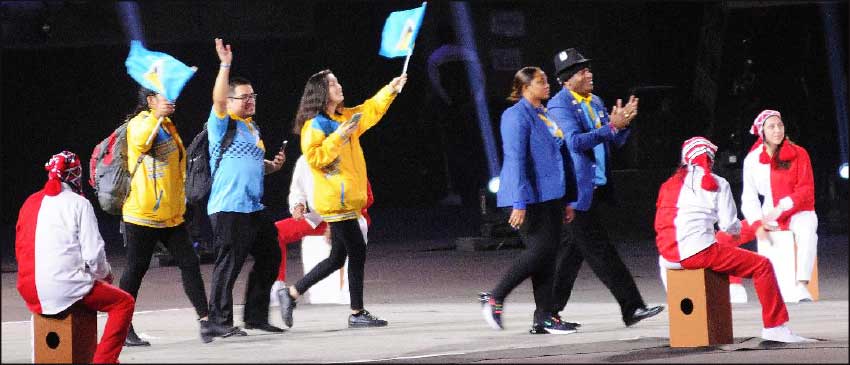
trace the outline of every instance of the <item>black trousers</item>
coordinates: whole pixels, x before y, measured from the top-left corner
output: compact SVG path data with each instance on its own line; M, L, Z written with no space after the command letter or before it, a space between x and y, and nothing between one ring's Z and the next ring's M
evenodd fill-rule
M270 290L277 275L281 257L280 249L277 242L277 232L272 220L262 211L252 213L218 212L210 216L214 239L214 248L217 254L214 266L210 298L210 321L227 326L233 326L233 287L246 259L249 254L254 258L254 264L249 275L245 293L244 316L244 323L268 323Z
M555 281L553 285L553 312L557 313L563 310L570 297L578 273L585 259L593 271L615 297L620 306L622 317L630 316L638 307L646 307L632 276L620 257L616 249L610 242L605 226L606 222L601 221L599 213L600 203L603 199L595 192L593 202L588 211L575 211L575 218L572 223L564 225L561 240L561 246L557 261Z
M497 302L503 302L506 296L525 279L531 277L536 307L535 314L550 311L555 258L558 251L560 229L562 225L564 214L564 203L559 199L528 205L524 223L520 226L519 233L526 247L499 282L491 294Z
M344 266L346 257L348 257L348 274L350 297L350 309L355 310L363 309L363 287L366 251L366 246L357 219L328 223L331 230L331 250L328 257L317 264L314 268L294 285L299 294L305 293L308 289L337 270Z
M156 228L132 224L124 222L124 237L127 248L126 254L127 266L120 279L119 287L136 298L143 278L149 268L152 256L157 242L162 242L170 254L176 261L181 273L183 287L199 318L208 315L208 305L204 285L199 266L199 260L189 239L185 224L166 228Z

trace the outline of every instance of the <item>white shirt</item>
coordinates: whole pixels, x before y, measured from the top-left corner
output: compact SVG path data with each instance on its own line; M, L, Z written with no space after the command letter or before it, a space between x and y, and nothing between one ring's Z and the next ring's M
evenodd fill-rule
M676 248L678 252L679 262L705 249L716 242L714 226L716 222L720 230L733 234L740 234L741 224L737 216L737 209L728 182L721 177L712 174L718 185L718 190L714 192L703 189L701 183L704 173L702 169L694 166L688 166L688 172L681 186L676 204L676 212L673 221L675 232ZM669 261L676 256L674 252L660 252Z
M305 206L305 212L304 217L313 229L324 221L319 214L312 211L313 206L314 186L313 177L311 173L305 157L301 155L296 162L293 172L288 199L290 213L293 213L296 205L301 204Z
M56 196L45 195L37 212L33 211L21 214L37 214L34 242L17 241L16 245L23 246L32 245L32 262L19 259L19 270L25 267L34 271L35 286L43 314L57 314L72 305L90 292L95 280L104 279L112 270L107 261L104 246L92 205L86 198L73 192L67 184L63 183L63 190ZM33 283L18 283L25 285Z
M741 198L741 209L745 219L752 224L757 221L762 220L767 221L765 223L776 226L778 216L767 216L774 209L771 182L771 177L770 164L762 164L759 159L763 148L760 144L759 146L748 153L743 162L743 188ZM779 200L779 205L782 210L788 210L794 205L789 196ZM763 203L759 203L759 195L763 195Z

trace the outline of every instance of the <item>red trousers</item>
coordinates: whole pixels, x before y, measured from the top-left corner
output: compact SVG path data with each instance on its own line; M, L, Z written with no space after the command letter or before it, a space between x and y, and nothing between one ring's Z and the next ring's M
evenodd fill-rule
M300 241L304 236L323 235L327 227L327 223L323 222L313 229L306 219L296 220L291 217L275 222L278 234L278 239L281 252L281 259L277 281L285 281L286 273L286 267L287 245L293 243Z
M716 239L718 244L731 247L737 247L747 243L756 239L755 232L745 219L742 223L742 231L737 239L725 232L720 231L716 233ZM729 278L730 284L742 284L742 278L737 276L730 275Z
M704 250L680 262L681 266L686 269L696 269L707 268L716 272L753 279L758 297L762 307L762 313L764 328L770 328L784 324L789 318L786 307L780 293L772 265L767 258L751 251L735 247L717 244L713 244Z
M107 313L107 320L103 334L94 354L93 363L118 363L118 359L128 333L135 306L135 300L130 294L110 284L100 281L95 281L91 291L81 299L82 304L90 309Z

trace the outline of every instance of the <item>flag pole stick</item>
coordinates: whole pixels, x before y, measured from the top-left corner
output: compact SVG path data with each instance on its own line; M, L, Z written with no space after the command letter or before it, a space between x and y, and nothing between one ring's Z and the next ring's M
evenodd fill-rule
M159 127L160 127L164 117L160 116L157 123L153 129L152 132L147 141L146 144L149 145L151 144L155 136L157 135Z
M402 72L402 74L405 74L407 72L409 61L412 55L412 46L409 50L407 55L405 61Z
M402 75L406 74L410 58L411 58L412 54L412 46L409 50L407 55L405 61L402 72ZM398 93L402 93L401 92L403 88L399 89Z

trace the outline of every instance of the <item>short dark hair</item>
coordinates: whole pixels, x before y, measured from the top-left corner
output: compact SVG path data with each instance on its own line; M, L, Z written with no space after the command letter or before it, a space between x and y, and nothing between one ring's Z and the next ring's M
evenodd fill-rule
M234 91L237 86L246 85L251 85L251 82L245 78L241 77L234 77L230 79L229 84L229 93L231 96L234 95Z

